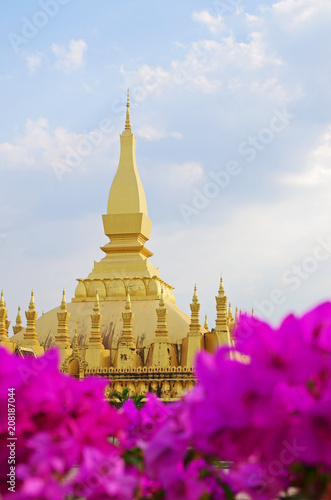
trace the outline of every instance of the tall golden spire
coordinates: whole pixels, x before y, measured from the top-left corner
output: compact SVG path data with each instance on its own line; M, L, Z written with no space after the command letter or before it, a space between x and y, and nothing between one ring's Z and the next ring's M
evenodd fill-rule
M200 304L199 303L197 293L197 288L195 284L193 297L192 299L192 303L190 304L191 312L191 321L188 335L201 335L199 319Z
M205 319L204 326L205 330L209 332L209 327L207 317L207 315L205 315Z
M7 319L7 316L8 312L6 308L6 304L4 300L3 290L1 293L0 304L0 345L4 346L12 352L14 351L15 346L10 340L8 336L8 331L10 323Z
M195 359L197 353L203 346L204 342L204 338L201 332L201 327L199 321L200 302L198 301L197 288L195 284L194 291L192 302L190 305L191 313L191 320L189 328L189 332L182 342L182 347L181 366L193 367Z
M32 290L29 304L28 311L24 312L27 320L27 325L26 330L24 336L23 344L28 346L28 342L32 344L37 341L38 342L36 330L36 321L38 314L35 309L34 295L34 291ZM24 343L24 341L28 341L25 344Z
M31 296L28 311L24 312L27 320L27 325L23 337L22 346L30 348L37 354L42 354L44 349L40 345L37 334L36 329L36 320L39 313L35 310L34 293L32 289Z
M157 325L155 333L154 341L149 350L148 357L146 363L146 367L152 366L163 367L178 366L177 353L170 341L167 328L167 311L164 300L164 292L162 286L161 291L161 296L159 302L159 306L156 310L157 316Z
M18 312L16 318L16 324L17 325L13 326L13 330L14 334L16 334L20 332L20 331L24 329L22 323L21 309L19 305L18 308Z
M136 148L136 140L131 130L129 94L128 95L126 117L125 128L120 137L121 146L120 153L119 165L110 189L108 201L107 214L111 215L120 214L141 214L148 215L146 198L143 186L137 168L135 148Z
M62 299L60 307L60 311L57 313L58 325L57 333L55 336L55 344L59 347L66 349L70 348L70 338L68 334L68 322L70 317L70 313L68 313L67 308L65 292L65 289L63 289Z
M219 289L217 298L215 296L216 302L216 307L217 313L216 322L216 326L215 330L217 334L220 345L230 345L230 338L228 325L227 300L224 289L222 276L221 276Z
M165 306L163 291L163 287L161 290L161 297L159 303L159 308L156 309L157 317L157 327L155 333L155 340L157 341L161 341L170 342L170 341L168 333L166 321L167 317L167 310Z
M130 107L129 92L129 88L127 91L127 101L126 108L127 106L126 115L125 130L127 130L131 131L130 114Z
M100 349L104 349L102 341L101 332L100 328L102 315L100 313L100 306L98 290L96 290L95 302L93 310L93 314L91 314L91 321L92 325L88 348Z
M66 303L65 289L63 289L62 299L60 308L63 310L67 310Z
M5 342L8 336L7 328L6 326L7 316L8 312L6 308L6 304L4 300L4 295L2 290L1 294L0 303L0 343Z
M138 277L142 278L155 276L159 277L159 272L147 259L153 255L144 245L150 236L152 223L148 217L147 202L143 186L138 172L135 153L136 141L135 137L131 130L129 94L128 95L125 128L120 137L121 146L119 164L109 192L107 214L103 215L104 232L110 241L101 248L107 255L100 262L95 263L94 269L88 279L103 278L117 278Z
M120 343L124 343L134 348L135 347L135 343L133 335L132 323L134 314L132 313L130 295L128 291L127 295L125 307L125 312L122 313L123 323L123 330L122 335L120 339Z
M6 326L7 312L6 308L6 304L4 300L4 295L3 291L1 291L0 306L0 337L3 336L7 336L6 331L7 333Z

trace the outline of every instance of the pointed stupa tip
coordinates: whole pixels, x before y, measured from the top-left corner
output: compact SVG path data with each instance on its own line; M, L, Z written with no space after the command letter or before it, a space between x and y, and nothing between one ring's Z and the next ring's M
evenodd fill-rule
M162 286L161 291L161 295L159 303L159 304L162 308L164 305L164 290Z
M220 280L219 292L219 296L224 296L225 292L224 291L223 281L222 274Z
M0 305L1 307L5 307L6 306L4 300L4 293L2 289L1 294Z
M126 299L125 309L130 310L131 310L131 302L130 295L129 291L128 291Z
M18 306L18 312L16 318L16 326L21 326L22 323L21 310L20 306Z
M129 90L128 88L127 93L126 115L125 130L131 131L130 114L130 101Z
M93 310L96 312L99 312L100 310L100 303L99 298L98 289L96 289L95 302Z
M197 288L196 284L194 287L193 302L196 303L198 302Z
M31 293L31 297L29 305L29 309L32 310L36 309L35 308L34 296L34 292L32 289Z
M205 315L205 319L204 326L205 330L209 331L208 321L207 319L207 315Z
M66 302L65 289L63 288L62 300L61 305L61 309L66 309Z

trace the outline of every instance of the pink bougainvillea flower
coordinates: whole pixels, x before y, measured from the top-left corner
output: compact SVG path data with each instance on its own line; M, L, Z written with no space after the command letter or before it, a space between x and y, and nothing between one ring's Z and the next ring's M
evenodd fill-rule
M257 450L269 455L278 453L278 440L274 440L275 446L271 446L270 436L281 435L286 430L288 416L274 399L268 383L256 383L255 375L251 364L230 360L224 350L220 350L213 356L204 352L199 353L196 363L196 368L199 382L196 388L187 398L187 404L189 408L190 425L192 429L193 442L197 449L205 453L216 455L222 460L244 460Z
M242 493L248 494L252 500L272 500L278 498L280 493L287 488L289 483L286 471L282 466L268 470L268 463L263 467L258 463L250 462L245 463L239 463L231 469L229 478L232 483L234 483L237 490Z
M182 499L199 500L207 491L204 482L200 477L200 472L205 462L201 460L196 463L192 462L186 467L181 463L179 463L168 470L168 473L162 476L162 481L166 495L166 500L184 500Z
M292 315L288 316L282 323L278 329L274 329L264 322L246 315L241 315L239 323L235 331L235 337L237 340L238 350L249 357L251 365L255 368L256 384L260 381L262 375L264 379L263 385L272 389L277 382L281 380L285 380L292 384L298 384L307 382L314 375L321 365L321 353L311 348L311 345L305 342L300 320Z
M134 492L137 486L137 474L132 474L126 469L125 464L122 458L116 454L106 455L95 449L89 451L89 457L85 464L81 466L69 486L69 492L73 492L75 495L93 500L107 499L130 500L134 497Z
M325 302L315 308L304 315L300 320L300 324L304 341L310 346L317 346L329 354L331 351L331 302Z
M122 407L121 411L127 419L126 432L121 439L121 444L127 449L137 446L145 447L144 443L150 439L163 424L167 419L170 410L169 406L167 406L153 394L146 394L146 403L139 411L132 400L126 401Z
M43 484L50 484L57 481L60 489L68 486L74 467L81 468L92 473L94 464L89 462L89 450L96 450L100 453L112 457L120 454L120 450L110 442L109 435L119 438L126 424L126 418L108 404L104 396L104 391L108 382L97 378L87 378L81 381L65 375L58 370L58 353L56 349L51 349L41 358L22 358L8 353L0 347L0 356L3 363L0 367L1 372L1 405L7 405L8 387L14 387L16 408L15 436L19 444L16 448L17 495L31 490L32 486L36 488ZM8 425L5 411L0 413L0 427L2 431L0 435L0 458L2 470L6 470L7 452L5 444L7 439ZM40 495L45 497L49 488L43 487L43 491ZM0 488L3 495L6 491L6 484ZM8 371L1 371L7 366Z

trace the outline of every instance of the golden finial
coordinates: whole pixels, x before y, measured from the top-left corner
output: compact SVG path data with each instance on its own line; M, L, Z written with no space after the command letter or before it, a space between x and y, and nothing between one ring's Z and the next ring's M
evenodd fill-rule
M194 302L192 303L198 303L197 288L195 284L194 288L194 292L192 301Z
M205 315L205 319L204 326L205 330L209 331L209 328L207 319L207 315Z
M6 307L6 305L4 301L4 293L2 289L1 293L0 306L2 307Z
M127 106L126 115L125 130L127 130L131 131L130 114L130 105L129 94L129 90L128 88L127 95L127 101L126 108Z
M66 309L66 301L65 290L63 287L63 292L61 306L60 305L61 309L67 310Z
M218 294L219 292L219 297L224 296L224 292L223 279L221 274L220 283L219 289Z
M29 310L35 310L34 294L34 292L32 289L31 296L31 297L29 305Z
M165 305L164 300L164 290L162 286L161 289L161 295L159 303L159 306L162 307Z
M19 305L18 307L18 313L16 319L16 326L21 326L22 324L21 309Z
M128 292L127 294L125 308L127 310L131 310L131 306L130 293Z
M100 304L99 300L98 289L96 289L95 304L93 310L95 312L100 312Z
M252 308L252 315L254 318L254 308Z

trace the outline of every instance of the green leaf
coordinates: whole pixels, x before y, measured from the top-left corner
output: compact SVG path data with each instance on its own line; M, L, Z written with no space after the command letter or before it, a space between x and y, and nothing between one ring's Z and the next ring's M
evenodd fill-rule
M232 490L228 484L222 482L221 485L225 494L227 500L235 500L235 496Z

